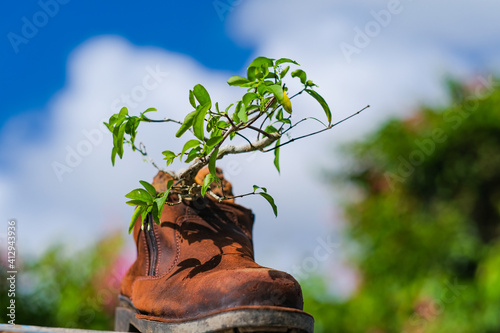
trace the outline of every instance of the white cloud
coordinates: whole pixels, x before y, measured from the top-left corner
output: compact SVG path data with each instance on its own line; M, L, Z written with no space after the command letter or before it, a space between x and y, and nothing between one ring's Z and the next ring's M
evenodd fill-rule
M295 143L282 150L282 172L280 176L273 170L271 153L254 159L247 156L230 157L221 164L226 167L230 161L238 161L237 172L226 171L238 193L245 192L254 184L267 186L279 204L280 216L274 220L271 209L262 198L245 198L239 201L256 212L255 241L257 259L262 264L286 270L312 254L321 235L332 234L338 236L339 218L334 203L343 193L331 193L331 186L324 183L319 172L322 167L338 168L340 155L333 154L333 148L344 142L361 137L392 115L408 115L421 102L443 102L444 96L441 86L443 75L449 73L462 77L472 75L478 67L457 52L457 46L481 54L491 68L498 64L489 42L496 38L500 22L493 15L500 5L496 2L401 1L404 8L348 63L340 48L342 42L353 43L356 27L363 28L374 19L370 12L387 8L387 1L362 2L288 1L255 1L243 1L228 18L228 29L238 43L252 43L256 48L256 55L275 57L291 57L299 61L316 83L334 111L336 121L370 103L372 108L328 133ZM131 211L124 203L123 195L136 186L139 179L151 180L156 170L142 161L139 155L127 150L124 159L113 168L110 162L111 136L100 130L101 121L126 103L135 114L149 107L157 107L161 115L181 119L190 110L186 92L200 82L224 106L236 99L238 90L229 88L225 82L231 74L204 68L188 57L154 48L136 47L119 37L105 36L91 39L74 50L68 61L67 84L47 105L50 116L45 122L51 137L35 142L25 142L22 132L30 130L20 118L7 124L3 136L8 137L9 155L16 170L1 178L0 195L1 220L17 217L20 227L19 245L22 250L36 252L55 239L83 245L110 230L125 230ZM167 147L180 148L179 140L173 139L174 125L140 125L146 128L138 139L147 143L148 151L161 162L160 152ZM53 169L53 161L67 165L68 149L89 154L73 161L72 173L63 173L61 183ZM305 95L293 101L296 113L322 115L321 108ZM336 253L329 261L332 267L340 254ZM311 130L316 124L304 126L303 131ZM93 133L93 142L87 138L86 133ZM458 6L461 10L449 10Z

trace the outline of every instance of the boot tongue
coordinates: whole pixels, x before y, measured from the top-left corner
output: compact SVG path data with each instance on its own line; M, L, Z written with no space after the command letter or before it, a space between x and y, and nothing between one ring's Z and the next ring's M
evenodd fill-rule
M225 196L233 196L232 186L230 182L224 179L222 170L216 167L216 172L218 177L221 181L221 188L217 183L212 184L210 190L215 194L220 197ZM157 175L154 178L152 184L158 192L162 192L166 191L167 187L167 182L174 178L163 171L159 171ZM208 167L204 167L204 168L200 170L195 178L196 184L202 185L205 177L209 172ZM230 199L225 201L234 203L234 199Z
M174 179L174 178L167 173L163 172L164 171L159 171L157 175L154 177L152 185L154 186L157 192L163 192L167 190L167 185L168 181Z

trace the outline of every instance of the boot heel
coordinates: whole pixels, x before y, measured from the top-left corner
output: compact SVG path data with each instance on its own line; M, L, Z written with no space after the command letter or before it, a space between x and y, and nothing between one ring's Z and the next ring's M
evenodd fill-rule
M122 307L117 307L115 311L115 325L114 330L120 332L139 332L139 331L132 323L132 318L135 318L135 312L129 309Z

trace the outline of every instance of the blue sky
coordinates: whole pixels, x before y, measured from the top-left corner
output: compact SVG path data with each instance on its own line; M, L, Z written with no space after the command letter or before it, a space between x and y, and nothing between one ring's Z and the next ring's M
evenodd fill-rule
M14 217L19 220L20 236L18 242L21 253L34 254L60 238L77 247L86 246L102 235L115 230L125 231L132 210L124 202L124 194L137 186L139 179L152 180L156 170L128 150L114 168L110 164L111 137L102 127L102 121L126 104L133 114L152 106L158 108L158 117L182 118L190 111L187 92L197 83L204 84L214 100L226 106L238 99L238 90L227 87L226 78L242 72L251 59L257 56L293 58L301 64L332 108L335 122L369 104L370 109L329 132L289 145L281 151L281 175L274 170L271 155L229 157L220 162L237 193L244 193L255 184L267 187L276 200L280 213L276 220L268 204L258 198L243 198L240 203L253 209L256 216L254 244L259 263L297 274L297 267L306 275L322 269L330 278L337 292L348 294L353 287L352 271L342 257L347 246L341 232L344 222L340 203L345 200L345 191L328 184L322 176L325 170L340 170L351 167L338 148L344 144L364 137L391 117L408 117L422 104L435 105L447 103L443 81L449 76L486 85L500 72L500 3L495 0L419 0L328 1L274 0L155 1L122 1L43 0L18 2L6 0L0 4L0 76L1 117L0 122L0 222ZM167 134L176 130L172 127L159 128L151 126L139 134L157 162L167 144L178 150L180 143ZM311 273L306 264L325 239L333 240L337 249ZM322 109L301 95L292 101L298 117L309 115L322 116ZM13 34L25 38L16 51L11 42ZM312 124L302 127L302 134L318 129ZM69 171L59 174L53 165L65 165ZM28 25L38 23L38 31L30 36ZM121 96L136 94L131 106ZM45 14L55 8L54 3L60 4L56 14ZM145 78L155 88L144 89ZM6 235L0 227L0 239Z
M40 0L42 1L2 2L0 9L3 14L0 23L1 35L7 37L2 39L0 76L8 80L2 80L0 90L3 103L0 129L12 115L24 112L27 109L35 109L42 114L48 112L44 108L54 92L62 88L65 84L66 62L71 51L84 41L96 35L119 35L139 46L156 46L191 56L203 65L211 68L236 71L242 68L252 53L251 47L238 45L226 35L224 20L231 8L232 0L227 0L224 5L217 7L210 1L187 2L181 1L144 1L139 4L133 1L127 1L65 0L60 3L55 0ZM27 19L38 31L31 32L29 26L23 18ZM44 17L48 18L44 24Z

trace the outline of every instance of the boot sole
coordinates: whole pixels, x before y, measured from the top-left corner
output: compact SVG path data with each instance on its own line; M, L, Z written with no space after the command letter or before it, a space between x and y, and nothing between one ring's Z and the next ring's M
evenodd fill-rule
M130 332L152 333L156 332L175 333L198 333L206 332L229 333L258 333L269 332L292 333L312 333L314 330L314 321L313 317L306 313L299 310L291 309L289 310L277 307L246 307L237 308L213 314L202 318L185 321L173 321L165 322L165 319L161 318L157 321L148 316L149 319L140 318L142 315L130 304L121 297L120 304L116 309L115 326L115 331Z

